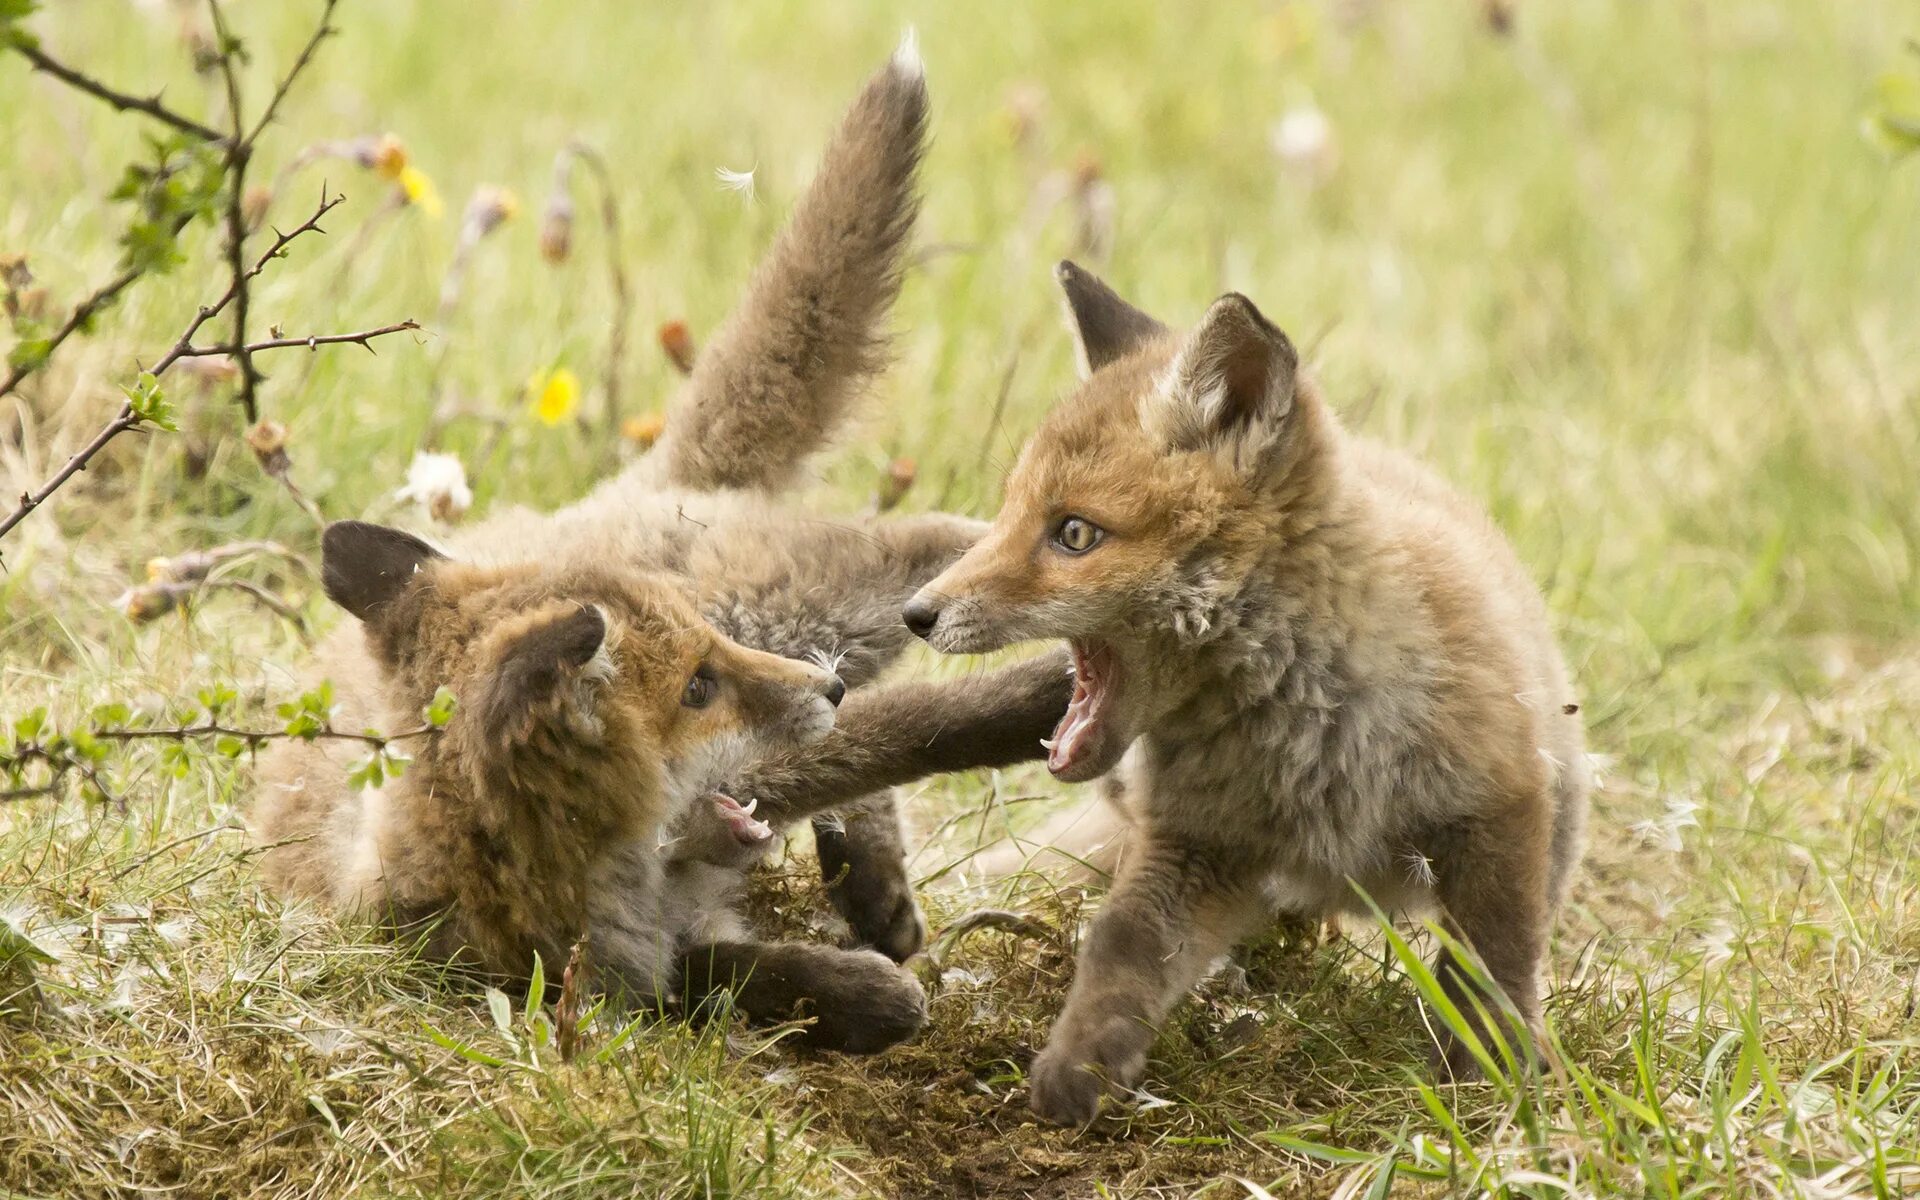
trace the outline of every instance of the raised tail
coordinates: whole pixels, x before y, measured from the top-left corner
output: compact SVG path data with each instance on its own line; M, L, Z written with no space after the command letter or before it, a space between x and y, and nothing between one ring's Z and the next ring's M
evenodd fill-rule
M922 156L928 109L923 67L910 34L892 60L869 81L834 135L812 184L749 285L747 295L701 354L659 450L669 484L694 490L729 488L781 489L794 483L807 457L822 447L840 424L861 384L884 365L887 341L881 326L900 289L904 255L919 203L914 179Z

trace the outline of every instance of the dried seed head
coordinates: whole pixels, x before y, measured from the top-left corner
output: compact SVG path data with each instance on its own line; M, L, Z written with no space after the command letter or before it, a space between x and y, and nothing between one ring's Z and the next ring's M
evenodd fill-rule
M665 323L659 327L658 336L660 344L674 366L683 374L691 374L696 359L696 349L685 321L676 319Z
M286 427L277 421L266 418L247 431L245 439L262 469L270 477L283 478L292 465L286 449L288 438Z
M917 466L913 458L902 456L892 460L882 481L876 499L876 508L882 512L889 511L901 501L917 477Z
M137 623L149 622L177 608L184 589L165 583L152 583L131 588L116 600L116 607L130 620Z
M542 257L549 263L558 264L567 260L571 253L575 208L571 199L562 193L556 192L550 197L543 217L539 238L539 247Z
M658 413L650 413L625 419L620 426L621 437L643 450L651 448L665 431L665 417Z

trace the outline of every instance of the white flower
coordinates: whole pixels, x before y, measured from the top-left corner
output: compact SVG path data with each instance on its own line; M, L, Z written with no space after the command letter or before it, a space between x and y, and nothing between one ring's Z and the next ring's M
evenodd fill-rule
M1275 123L1270 132L1270 143L1275 154L1283 164L1316 179L1331 173L1337 154L1332 123L1325 113L1309 102L1290 109Z
M406 485L397 491L395 497L399 501L417 503L436 520L450 522L459 519L471 506L474 497L467 482L463 465L454 454L421 451L417 452L409 467Z

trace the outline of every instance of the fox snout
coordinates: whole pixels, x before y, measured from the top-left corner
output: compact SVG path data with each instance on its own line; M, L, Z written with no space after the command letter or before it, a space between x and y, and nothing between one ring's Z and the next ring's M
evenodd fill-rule
M756 655L755 670L742 681L742 705L749 723L762 729L765 735L774 740L805 744L823 738L835 724L835 711L847 692L845 683L837 674L794 660L771 655Z

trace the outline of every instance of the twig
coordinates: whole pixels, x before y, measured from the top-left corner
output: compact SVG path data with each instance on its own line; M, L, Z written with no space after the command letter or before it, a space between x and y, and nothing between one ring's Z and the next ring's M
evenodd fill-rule
M249 280L244 257L246 226L244 211L245 176L251 160L252 144L246 135L235 58L237 53L218 0L206 0L220 52L218 62L224 80L232 133L226 144L225 166L227 193L226 222L226 254L232 282L234 354L239 371L240 391L239 400L249 426L258 421L257 391L260 378L247 345L247 325L250 296Z
M118 415L97 433L89 443L71 457L61 470L34 492L22 494L19 505L12 514L0 521L0 538L4 538L15 526L78 472L85 469L89 461L108 443L121 433L139 424L141 419L133 410L131 404L123 403Z
M98 741L130 742L148 740L182 741L202 737L230 737L242 741L249 750L276 740L334 740L359 742L383 752L392 744L441 732L438 726L426 724L391 734L337 730L329 725L302 732L250 729L228 726L211 719L196 725L123 729L87 730L88 735ZM59 782L67 773L77 771L109 801L119 803L118 798L104 785L95 766L36 739L16 744L0 755L0 770L15 770L30 762L44 762L51 774L45 783L0 792L0 803L52 794L57 791Z
M327 195L327 185L323 182L320 201L314 213L299 226L287 233L281 233L276 229L276 240L245 274L244 280L250 280L260 274L271 261L283 256L286 246L308 232L326 233L318 224L331 210L346 201L344 194ZM157 377L192 349L192 339L206 322L219 314L235 298L236 286L230 283L228 291L211 305L203 306L169 352L150 370Z
M145 98L118 91L75 69L58 62L33 43L16 40L11 43L13 49L28 59L36 69L52 76L123 111L139 112L181 131L215 144L227 144L228 136L163 105L157 95Z
M36 362L12 368L4 382L0 382L0 399L12 393L23 380L46 363L65 340L84 326L102 309L143 274L142 269L129 269L102 286L75 306L67 321L47 339L47 344Z
M608 345L604 384L606 403L606 433L610 444L618 431L622 379L632 304L631 286L621 257L621 230L615 188L607 163L597 150L582 141L569 142L569 151L587 166L595 178L601 197L601 216L606 242L605 254L614 298L613 322Z
M270 350L303 347L312 349L322 345L349 343L360 344L373 353L373 349L368 343L375 338L405 331L415 331L421 328L416 321L409 319L404 321L375 329L353 333L270 339L239 347L229 344L203 347L188 346L178 353L180 358L259 353Z
M252 278L258 275L268 263L281 256L291 242L308 232L322 232L318 223L331 209L344 202L344 195L329 196L323 182L321 199L314 213L298 227L287 233L276 232L276 239L269 249L257 259L253 266L234 278L225 294L210 305L202 306L172 348L149 370L156 378L195 349L191 340L205 324L225 309ZM94 438L71 457L61 470L34 492L22 494L19 506L0 522L0 539L4 537L29 514L77 473L85 469L92 458L117 436L142 422L130 404L123 403L118 413Z

